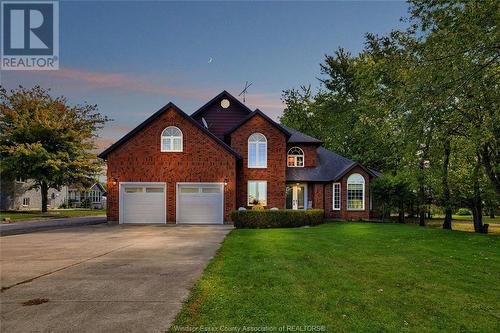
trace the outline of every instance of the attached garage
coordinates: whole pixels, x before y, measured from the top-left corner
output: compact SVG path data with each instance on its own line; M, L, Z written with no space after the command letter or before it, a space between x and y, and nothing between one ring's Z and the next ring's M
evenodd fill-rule
M127 223L166 223L166 183L146 182L122 182L120 185L120 196L119 201L120 212L119 220L120 224Z
M177 198L176 203L177 219L177 223L215 224L216 223L222 224L224 220L224 185L221 183L177 183Z

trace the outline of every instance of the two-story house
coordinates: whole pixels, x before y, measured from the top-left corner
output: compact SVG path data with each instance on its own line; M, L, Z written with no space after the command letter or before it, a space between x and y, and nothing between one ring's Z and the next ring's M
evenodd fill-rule
M275 122L259 110L251 110L227 92L223 91L190 116L170 102L98 156L107 161L107 220L123 223L222 223L229 220L229 213L241 207L251 208L256 203L266 208L291 209L324 208L326 217L348 219L370 218L371 208L369 185L371 178L378 176L377 172L323 148L321 141Z

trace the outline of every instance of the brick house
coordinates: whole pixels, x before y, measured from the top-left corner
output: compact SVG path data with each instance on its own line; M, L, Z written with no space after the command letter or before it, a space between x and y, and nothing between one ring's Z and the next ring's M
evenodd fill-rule
M222 223L229 220L229 213L241 207L251 208L255 204L261 204L266 208L293 209L324 208L326 217L346 219L368 219L371 214L370 179L379 176L377 172L336 154L322 147L321 141L275 122L259 110L251 110L227 92L223 91L190 116L173 104L169 103L99 155L107 162L107 220L123 223Z

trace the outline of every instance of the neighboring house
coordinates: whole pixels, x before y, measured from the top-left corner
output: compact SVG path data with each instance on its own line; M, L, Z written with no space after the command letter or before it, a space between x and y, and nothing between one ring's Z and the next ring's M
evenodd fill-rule
M34 183L32 180L26 180L18 177L16 180L10 180L2 178L0 184L1 189L0 194L0 210L39 210L42 208L41 201L41 193L39 188L32 188ZM50 209L59 208L62 204L66 202L67 196L67 187L64 186L59 190L51 188L48 191L48 208Z
M123 223L220 223L229 220L229 213L240 207L249 207L258 202L267 208L292 209L320 208L325 210L325 217L349 219L366 219L370 217L372 207L369 186L371 179L377 176L377 172L321 147L321 141L279 124L259 110L252 111L225 90L190 116L170 102L98 156L107 161L107 212L108 220Z
M70 207L77 208L83 207L88 208L98 209L102 209L106 207L106 192L103 186L99 183L95 183L88 190L83 190L77 187L69 187L68 192L68 200Z

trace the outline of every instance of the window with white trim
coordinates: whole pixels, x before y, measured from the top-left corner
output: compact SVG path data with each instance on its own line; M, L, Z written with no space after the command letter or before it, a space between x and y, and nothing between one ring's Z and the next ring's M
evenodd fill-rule
M287 154L287 163L288 167L304 167L304 153L302 149L298 147L293 147L291 148L290 148Z
M261 204L259 205L266 206L267 204L267 181L248 181L248 205L251 206L257 204Z
M341 184L339 183L334 183L332 188L333 194L332 210L340 210L341 208Z
M25 206L29 206L30 204L30 198L28 197L24 197L23 200L23 204L21 205Z
M267 139L263 134L259 133L254 133L249 137L248 142L248 168L267 168Z
M180 129L174 126L171 126L164 129L161 135L161 152L183 152L183 135Z
M355 174L350 175L347 181L347 210L364 210L365 204L365 181L363 176L359 174L355 173Z

